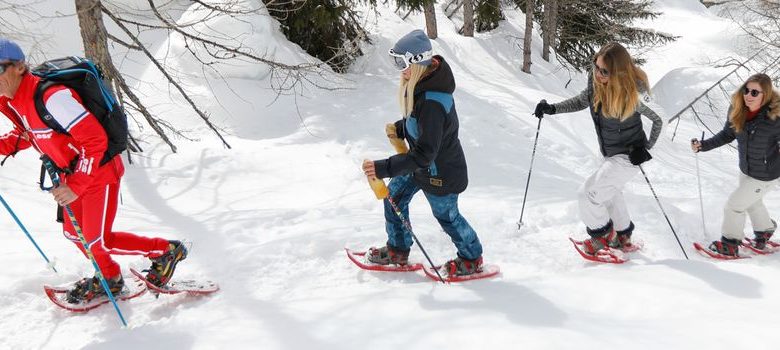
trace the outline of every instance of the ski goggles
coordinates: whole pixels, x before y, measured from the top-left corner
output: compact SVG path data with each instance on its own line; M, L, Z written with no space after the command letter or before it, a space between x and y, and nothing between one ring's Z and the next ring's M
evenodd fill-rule
M391 48L388 52L392 59L395 66L399 71L403 71L407 69L411 64L414 64L431 59L433 56L433 51L427 51L416 55L409 52L406 52L402 54L396 52Z

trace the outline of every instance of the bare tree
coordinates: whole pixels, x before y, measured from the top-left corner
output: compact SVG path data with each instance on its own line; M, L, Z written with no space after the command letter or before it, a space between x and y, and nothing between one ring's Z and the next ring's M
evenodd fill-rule
M25 53L28 59L32 56L37 56L42 55L41 44L38 39L40 39L34 30L28 27L29 24L40 20L41 16L34 10L32 5L38 4L46 0L38 0L26 2L22 5L18 1L8 0L0 0L0 35L6 38L22 41L32 45L26 48Z
M543 25L544 28L542 37L543 39L543 44L542 57L545 61L549 61L550 46L555 47L555 42L557 23L557 0L544 0L544 20Z
M172 134L186 138L178 128L166 121L151 114L141 99L127 83L112 61L108 40L131 52L139 52L164 77L164 82L183 98L190 108L200 119L221 141L225 147L230 148L223 135L224 131L212 122L210 116L198 103L196 98L182 85L181 74L168 61L168 57L158 58L152 52L151 46L139 38L142 34L151 31L163 31L181 38L188 54L216 76L223 77L218 68L220 63L229 61L254 62L269 68L271 87L280 94L292 91L304 84L311 84L317 87L330 88L319 83L329 70L326 66L328 62L289 64L274 61L244 45L240 37L219 33L206 22L223 17L230 17L242 22L246 16L266 15L263 5L252 8L241 7L238 1L226 1L216 4L199 0L193 0L185 6L199 6L196 16L180 23L173 18L182 12L182 8L174 8L171 15L164 9L172 3L168 2L158 4L153 0L147 0L148 8L134 11L117 7L108 7L99 0L75 0L86 55L98 64L112 83L120 101L132 115L138 112L174 153L177 149L168 135ZM105 28L103 15L117 26L119 33L109 33ZM343 55L351 54L355 46L345 45ZM138 11L143 11L144 16L138 16ZM333 59L341 59L337 54Z
M738 3L730 3L723 6L723 12L742 28L745 34L761 45L766 45L775 50L780 50L780 2L772 1L750 0Z
M526 0L525 17L526 21L524 37L523 50L523 64L522 71L529 74L531 73L530 68L532 63L531 60L531 50L532 36L533 24L534 0Z
M424 6L424 11L426 24L427 34L430 39L436 39L438 36L436 19L435 10L435 0L432 0L427 2Z
M463 35L467 37L473 37L475 25L474 24L474 5L473 0L463 0L463 14L464 18Z
M119 100L125 105L124 96L128 97L136 108L144 117L153 130L168 144L172 151L176 153L176 148L162 129L157 119L151 115L125 81L114 65L107 44L108 35L103 22L101 5L99 0L76 0L75 5L86 56L91 59L102 69L106 81L115 91L119 92Z

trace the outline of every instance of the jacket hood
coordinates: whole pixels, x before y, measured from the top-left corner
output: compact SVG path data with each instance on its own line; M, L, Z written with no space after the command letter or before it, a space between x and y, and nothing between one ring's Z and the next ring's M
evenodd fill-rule
M439 67L430 74L419 81L415 88L415 95L428 91L432 91L450 93L450 94L454 92L456 84L455 83L454 76L450 67L442 56L436 55L433 60L439 60Z
M775 121L780 115L780 95L777 91L773 91L771 99L767 106L767 117Z

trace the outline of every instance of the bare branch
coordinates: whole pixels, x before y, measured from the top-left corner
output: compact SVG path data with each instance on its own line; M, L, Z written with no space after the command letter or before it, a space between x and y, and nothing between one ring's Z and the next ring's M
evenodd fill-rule
M209 117L199 108L184 90L171 76L155 57L143 45L140 41L124 24L117 20L114 14L110 12L107 8L103 7L102 9L127 35L131 37L135 44L142 48L141 50L147 57L158 69L165 77L171 85L173 85L190 105L192 109L196 112L210 129L212 129L222 142L224 146L230 149L231 147L213 124L209 121ZM128 95L132 94L131 91Z

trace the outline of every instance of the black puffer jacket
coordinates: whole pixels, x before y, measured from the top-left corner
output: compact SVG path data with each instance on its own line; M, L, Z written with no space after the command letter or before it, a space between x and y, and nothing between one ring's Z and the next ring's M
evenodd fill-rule
M644 147L651 149L659 137L663 124L662 118L655 112L661 108L653 103L648 93L641 88L642 99L632 116L622 121L615 118L608 118L602 115L600 105L598 109L593 108L594 93L592 75L588 80L587 87L579 95L564 101L554 104L555 114L573 112L589 108L597 135L602 156L609 157L619 154L628 154L633 147ZM650 141L645 134L640 116L645 116L653 122Z
M780 142L780 96L777 92L773 92L773 97L768 104L762 107L757 115L751 120L746 122L742 132L736 133L732 127L732 123L728 120L721 131L711 138L701 142L701 151L708 151L729 143L736 139L738 144L739 166L743 173L753 178L764 181L774 180L780 177L780 150L778 142Z
M415 89L414 106L410 116L395 123L398 137L406 140L410 147L408 153L395 155L387 159L375 161L376 174L380 178L394 177L412 173L415 181L425 192L440 195L464 192L468 184L467 169L465 158L458 136L459 123L452 95L455 89L455 82L451 69L441 56L433 57L440 62L436 70L418 82Z

